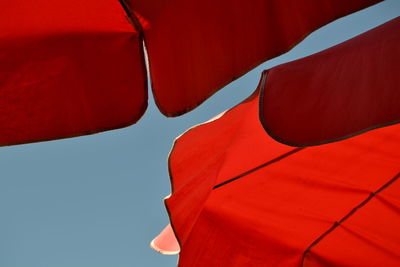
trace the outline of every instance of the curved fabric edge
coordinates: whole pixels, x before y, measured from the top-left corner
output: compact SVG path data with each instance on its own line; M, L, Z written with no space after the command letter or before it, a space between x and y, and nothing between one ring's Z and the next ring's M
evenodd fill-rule
M157 252L164 255L175 255L179 254L180 250L179 244L176 239L175 235L172 229L170 224L168 224L160 233L160 234L153 239L150 244L150 247Z
M398 131L386 128L368 135L379 137L370 139L367 135L334 144L306 149L293 149L272 140L259 124L259 130L262 135L255 135L251 128L234 123L235 128L228 128L235 131L248 131L250 135L236 135L239 144L245 139L261 138L270 139L272 146L256 146L252 143L245 143L248 150L243 150L232 141L228 145L231 149L228 153L242 159L240 163L245 163L243 155L248 155L256 166L239 179L222 179L231 183L223 185L220 179L215 180L203 160L197 161L196 154L205 153L205 158L210 157L203 143L199 144L199 153L180 153L192 149L199 139L206 138L209 145L213 146L215 139L207 139L210 135L218 134L220 141L229 138L226 131L201 131L196 127L191 129L193 133L182 137L181 141L190 141L182 145L172 161L172 171L175 175L176 191L185 191L176 202L170 202L177 227L183 237L183 244L178 266L195 266L203 264L215 266L226 265L251 265L258 266L264 263L275 267L279 262L286 266L298 266L304 251L340 218L347 218L346 214L364 200L372 192L379 192L382 180L386 182L387 175L392 178L392 172L398 173L396 142L400 139L391 137L390 132L398 136ZM193 195L201 196L205 190L199 182L205 179L218 181L207 198L200 199L202 206L195 204L201 213L194 217L189 210L193 205ZM242 109L234 115L245 117L246 121L254 117L258 125L258 101L254 100L253 110L249 113ZM288 149L291 153L271 155L271 160L261 154L256 155L258 150L275 151L274 146ZM227 175L226 169L213 165L212 167L220 178L230 178L232 173ZM201 176L194 186L186 187L195 176L185 176L190 173L199 169ZM311 207L312 212L284 204L288 202L301 203L305 199L302 207ZM231 157L224 157L221 163L235 169L234 162ZM273 226L291 229L285 233L293 233L289 239ZM193 226L183 221L184 216L176 217L176 213L184 213L185 217L196 222ZM275 223L258 224L263 214L266 222L271 220ZM256 226L252 232L245 222L253 222ZM249 241L246 247L252 253L246 253L241 241ZM342 194L350 201L337 201L337 197ZM319 196L324 204L320 206L313 204ZM249 245L260 240L257 251ZM259 209L258 203L274 203L265 205L266 209ZM273 163L258 165L254 159ZM289 188L293 186L294 190L279 192L279 188ZM221 124L215 124L214 129L225 126L226 121ZM300 216L299 222L287 214ZM181 163L180 169L190 169L182 172L175 167ZM341 210L328 209L336 204ZM264 214L274 208L270 217ZM247 213L248 209L258 211L255 217L252 211ZM204 128L212 128L214 124L206 124ZM267 71L264 71L262 80L265 81ZM236 233L240 233L240 240L236 239ZM212 228L208 237L207 227ZM296 236L295 232L306 233ZM192 160L196 163L188 167ZM224 118L231 122L232 117ZM246 188L250 189L255 191L246 192ZM256 219L245 221L253 216ZM236 198L241 199L239 206ZM287 208L288 212L279 212ZM177 201L181 203L177 209ZM267 255L265 247L269 247ZM284 222L290 222L288 227ZM264 229L266 234L260 234ZM352 169L352 165L359 166Z
M181 249L180 252L181 252L183 247L183 243L175 225L175 220L173 219L172 212L169 206L168 202L171 198L176 192L175 186L176 182L172 171L171 156L175 149L181 137L186 134L189 133L199 127L212 123L217 123L219 119L226 115L230 112L234 110L241 105L251 101L259 95L259 89L263 81L264 75L260 80L260 81L256 89L250 96L233 107L222 112L213 117L207 121L195 125L191 127L175 138L168 156L168 170L170 182L171 190L171 194L164 199L164 203L167 213L170 222L171 228L174 234L178 244ZM209 194L212 192L214 185L210 185L208 189L209 189L207 193L205 198L207 199ZM265 137L269 136L265 132ZM202 208L200 206L199 210L200 212Z
M295 44L287 50L282 53L278 53L276 54L272 57L267 57L254 64L253 66L247 69L237 76L232 78L232 79L223 83L219 86L218 86L205 98L200 101L194 105L189 107L186 109L179 112L174 113L170 113L163 109L161 104L157 97L157 93L153 86L151 86L154 100L158 108L163 115L167 117L178 117L192 111L204 103L210 98L217 93L226 86L233 82L237 80L262 64L267 61L288 52L292 49L300 42L306 38L309 37L307 36L311 34L314 32L310 32L310 33L303 37L299 42ZM149 60L149 68L151 69L151 63ZM146 42L145 39L144 37L144 41ZM150 72L150 77L151 75L151 71ZM317 30L318 28L314 29ZM152 81L152 79L149 80Z
M11 146L29 144L31 144L43 142L53 141L78 137L91 135L100 133L108 131L116 130L128 127L133 125L140 120L143 116L146 110L148 105L147 101L145 102L144 102L140 113L137 118L134 118L133 120L123 124L111 127L102 128L100 129L92 130L81 132L79 132L75 134L58 136L50 138L45 139L41 139L29 140L20 142L0 143L0 147Z
M211 90L209 90L209 94L194 104L187 107L177 112L171 112L166 109L160 100L158 94L157 86L154 86L154 80L152 70L151 50L147 49L146 40L146 31L143 32L143 38L149 58L148 67L149 65L149 73L151 86L154 100L156 105L162 114L167 117L177 117L192 111L196 108L201 105L211 97L222 89L226 86L240 78L249 72L267 61L279 56L283 55L291 50L297 45L317 30L338 20L339 19L349 16L355 13L373 6L379 4L383 0L378 0L373 3L345 15L337 15L332 19L327 22L312 28L304 34L289 46L281 51L277 53L272 54L262 58L241 72L227 80L222 82ZM119 0L124 2L127 0ZM130 8L134 9L134 6ZM130 3L131 6L134 5ZM174 38L173 36L170 38Z
M0 143L0 147L19 145L30 144L50 141L54 141L64 139L73 138L83 136L91 135L108 131L116 130L124 128L131 126L135 124L142 118L146 111L148 106L148 88L147 79L146 77L144 80L145 84L144 85L144 90L145 100L142 104L140 110L135 117L128 121L124 123L113 126L101 128L93 130L89 130L70 134L55 136L50 138L36 139L32 139L24 141L14 142L10 142ZM144 59L143 47L140 51L143 58L142 64L144 69L146 69ZM144 72L145 76L147 77L146 72Z
M176 145L176 144L181 136L192 130L197 127L205 124L213 122L221 117L227 112L231 109L227 109L229 110L224 111L207 121L193 126L191 127L175 138L170 151L168 155L168 159L167 163L168 167L169 181L170 179L171 194L164 198L164 204L170 223L171 228L177 241L179 247L182 248L183 246L182 241L181 241L179 236L177 233L176 228L174 225L174 221L172 218L172 213L169 207L167 202L170 197L175 193L175 188L174 183L175 185L174 177L172 173L171 166L171 155L173 152Z
M265 130L272 138L281 143L289 146L298 147L316 146L348 139L366 132L400 123L400 119L397 119L373 124L361 129L353 131L350 133L314 142L300 142L292 141L275 132L273 127L270 126L267 122L267 118L265 114L266 97L265 97L267 90L266 88L268 84L268 73L276 69L277 68L284 69L286 65L289 66L301 65L303 61L313 57L316 58L329 53L336 53L335 49L340 46L349 44L360 37L363 37L371 32L380 30L391 24L400 23L400 17L393 19L366 32L352 38L342 43L310 56L277 66L271 69L264 71L266 79L262 85L260 90L259 113L259 118L262 125ZM281 97L275 97L273 102L278 103L283 102ZM307 124L302 126L307 127ZM286 113L289 114L290 110ZM340 54L336 55L340 57ZM287 115L288 118L291 115Z
M126 109L125 116L121 116L119 122L113 123L108 122L104 123L103 127L91 126L87 126L85 130L74 130L77 128L84 128L79 126L74 127L59 134L41 134L48 137L38 138L18 138L21 140L15 141L8 141L0 142L0 146L7 146L27 144L41 142L70 138L94 134L106 131L114 130L131 126L141 119L145 113L148 105L148 83L143 44L143 40L140 35L140 31L136 29L129 15L121 4L123 2L118 2L112 6L116 9L114 10L108 10L116 12L116 18L122 19L125 31L120 31L123 29L115 29L115 32L107 32L111 37L118 36L127 40L123 45L132 46L129 48L137 48L136 52L137 58L136 62L131 61L128 66L133 69L127 69L126 73L139 71L134 75L130 75L133 77L140 77L140 81L136 85L131 78L131 82L127 82L123 85L127 91L131 90L141 92L142 98L140 102L130 109ZM99 31L99 37L104 35ZM121 48L128 50L126 46ZM96 119L101 121L101 117ZM131 37L125 34L131 34ZM56 38L60 38L58 34ZM128 63L124 62L126 66ZM88 125L92 123L93 122L89 122ZM130 53L133 55L136 53Z
M265 123L264 116L262 109L264 94L264 90L268 73L268 69L263 72L265 75L265 79L261 87L259 100L260 104L259 112L259 116L261 124L268 135L272 138L278 142L289 146L296 147L302 147L317 146L335 142L342 141L367 132L384 127L391 126L400 123L400 120L392 122L380 124L355 132L351 134L340 137L333 139L320 142L312 143L307 143L303 144L290 142L279 136L274 134L272 130L267 126L269 125Z
M171 194L164 198L164 204L170 223L171 228L173 232L179 247L182 249L183 245L183 244L176 230L175 224L173 219L172 218L172 211L171 211L167 202L170 198L175 192L175 183L171 168L171 154L172 154L177 143L180 137L190 131L197 127L214 121L222 116L227 112L230 110L227 110L217 115L211 119L203 123L198 124L191 127L175 138L170 151L168 155L168 160L167 160L169 179L170 180Z

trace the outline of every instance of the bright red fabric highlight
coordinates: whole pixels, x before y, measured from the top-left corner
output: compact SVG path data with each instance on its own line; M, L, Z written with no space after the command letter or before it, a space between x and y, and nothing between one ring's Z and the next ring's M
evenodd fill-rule
M137 121L145 111L147 104L146 74L143 60L142 43L137 33L127 19L126 14L119 2L106 0L64 1L32 0L18 1L1 1L0 6L0 127L0 145L7 145L75 136L127 126Z
M194 127L177 139L170 156L169 163L173 193L166 201L172 225L181 246L179 266L385 266L397 267L400 260L400 235L397 228L400 223L400 125L385 127L342 141L314 147L294 148L277 142L267 135L258 120L259 106L258 91L251 98L224 114L220 119Z
M326 50L302 59L275 67L269 70L265 85L262 89L261 112L261 120L269 134L277 140L286 144L297 146L306 146L329 142L349 137L368 130L400 121L400 92L399 88L400 80L399 69L400 55L400 18L397 18L352 39Z

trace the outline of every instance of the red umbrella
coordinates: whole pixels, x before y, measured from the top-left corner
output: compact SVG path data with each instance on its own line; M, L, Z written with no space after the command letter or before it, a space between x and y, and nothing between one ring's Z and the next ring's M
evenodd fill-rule
M146 72L143 57L142 44L139 34L128 21L124 10L118 1L100 0L80 0L60 1L38 0L16 1L0 2L0 126L0 145L4 145L75 136L123 127L136 122L143 114L147 105Z
M150 67L156 102L164 114L176 116L192 109L220 88L262 62L288 50L312 31L333 20L381 1L378 0L298 0L276 1L272 0L198 1L152 1L148 0L128 1L107 0L69 1L30 0L26 1L1 1L0 6L0 63L0 111L0 145L33 142L82 135L127 126L137 121L145 111L147 103L146 74L142 46L144 37L149 51Z
M400 265L400 233L397 228L400 223L400 124L379 128L341 141L323 140L332 143L311 147L293 147L277 142L266 133L258 118L260 111L259 92L268 88L270 76L264 71L258 90L246 101L222 115L219 119L192 128L176 140L169 159L169 165L173 192L166 202L172 225L181 249L179 266L394 266ZM333 56L341 58L341 74L351 75L364 86L362 70L367 66L357 64L359 74L349 71L355 67L339 45L310 58ZM396 20L345 43L358 43L360 39L382 30L376 41L389 36L399 28L393 27ZM364 94L375 93L377 100L391 93L396 98L397 90L393 86L381 87L381 94L375 92L373 87L365 86ZM269 73L275 70L294 69L296 65L303 66L304 59L271 69ZM173 245L171 232L166 239L160 237L152 243L161 246L163 241ZM395 123L389 113L379 114L386 124ZM340 89L342 79L337 79L334 83L336 91ZM391 60L383 60L376 68L391 64ZM390 85L397 80L392 75L384 84ZM358 128L353 128L349 136L360 133ZM314 74L315 79L313 84L324 79ZM398 56L399 50L392 50L393 57ZM306 75L310 69L305 67L301 69ZM349 94L349 103L357 103ZM298 90L307 90L307 83ZM372 107L362 106L366 112ZM341 125L347 126L346 117ZM285 78L292 83L291 75ZM353 50L363 48L358 44ZM367 60L372 54L364 54ZM276 83L285 81L271 80ZM308 134L313 135L313 128Z
M168 116L176 116L193 109L222 87L239 77L256 66L269 59L284 53L293 47L310 33L320 27L338 18L379 2L375 0L220 0L207 0L203 1L189 0L125 0L136 11L145 17L151 24L150 29L144 33L145 40L149 55L153 89L156 102L161 111Z
M400 122L400 90L398 90L400 82L400 16L366 33L325 51L292 63L288 63L274 68L268 72L268 81L263 89L261 104L261 121L270 135L279 141L293 146L304 146L330 142L341 139L379 127Z

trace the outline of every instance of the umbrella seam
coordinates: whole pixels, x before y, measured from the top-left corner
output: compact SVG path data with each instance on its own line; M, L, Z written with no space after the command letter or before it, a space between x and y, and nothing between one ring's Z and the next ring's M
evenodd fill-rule
M371 199L372 199L378 194L391 185L397 180L400 178L400 173L399 173L378 189L375 191L370 193L369 196L351 210L343 217L338 221L335 221L331 227L323 233L317 238L307 247L303 253L301 261L301 266L305 266L305 260L306 256L310 253L311 249L321 242L325 237L331 233L345 221L351 217L353 215L361 208L368 204Z
M212 188L213 190L232 182L244 177L258 170L271 165L292 155L306 148L296 148L277 157L252 169L241 174L225 181L217 185Z

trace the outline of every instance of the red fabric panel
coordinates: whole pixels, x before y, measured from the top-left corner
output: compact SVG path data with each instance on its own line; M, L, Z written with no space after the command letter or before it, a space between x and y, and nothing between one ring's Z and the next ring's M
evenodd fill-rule
M333 20L381 1L379 0L222 0L207 0L203 1L187 0L126 0L135 10L149 21L151 27L144 34L149 55L154 97L159 108L166 116L176 116L193 109L221 88L263 62L289 50L311 32Z
M392 252L400 252L400 236L390 233L398 227L399 216L398 197L400 188L395 186L398 181L391 181L400 174L400 124L382 128L342 141L309 148L293 148L277 142L265 134L258 119L258 92L243 103L225 113L221 118L193 128L177 139L170 156L170 172L173 185L173 194L166 202L173 227L181 246L179 266L367 266L397 266L400 261L400 255ZM339 221L340 225L323 238L318 240ZM343 235L338 230L346 227L354 230ZM370 220L374 215L387 215L388 219L383 217ZM339 241L328 243L338 235ZM371 191L376 193L370 199ZM363 203L359 209L351 211ZM332 254L337 251L342 255Z
M204 125L196 126L189 130L176 140L169 159L169 165L172 182L173 195L167 199L168 206L174 206L174 212L170 214L172 218L172 225L179 233L177 237L181 244L185 241L190 230L210 190L214 185L225 182L224 178L228 179L242 173L282 154L292 150L292 148L280 144L271 139L266 138L266 134L259 122L258 117L249 115L256 113L259 108L254 98L258 98L256 93L238 107L228 111L222 118L208 122ZM253 154L254 147L269 147L269 150L258 150L259 158L243 157L244 154ZM229 153L239 148L242 154ZM234 164L223 165L228 160ZM250 134L257 138L245 138ZM178 225L174 225L174 221L179 221ZM187 193L195 190L196 194Z
M399 69L400 55L400 18L397 18L348 41L321 52L305 58L278 66L270 70L262 93L263 97L261 101L261 120L269 134L277 140L283 143L295 146L304 146L315 145L349 137L365 131L400 121L400 92L399 88L400 80Z
M357 257L359 266L383 266L394 267L399 266L400 260L400 233L399 229L400 221L400 183L399 179L390 186L377 195L366 205L342 224L315 247L310 255L305 261L305 266L331 266L326 263L329 263L334 266L354 266L352 259ZM366 257L366 255L375 255L371 256ZM384 246L380 245L384 242Z
M143 60L142 45L137 33L130 24L122 7L118 1L103 0L69 1L27 0L1 1L0 6L0 132L0 145L6 145L82 135L127 126L137 121L143 114L147 105L146 76Z

